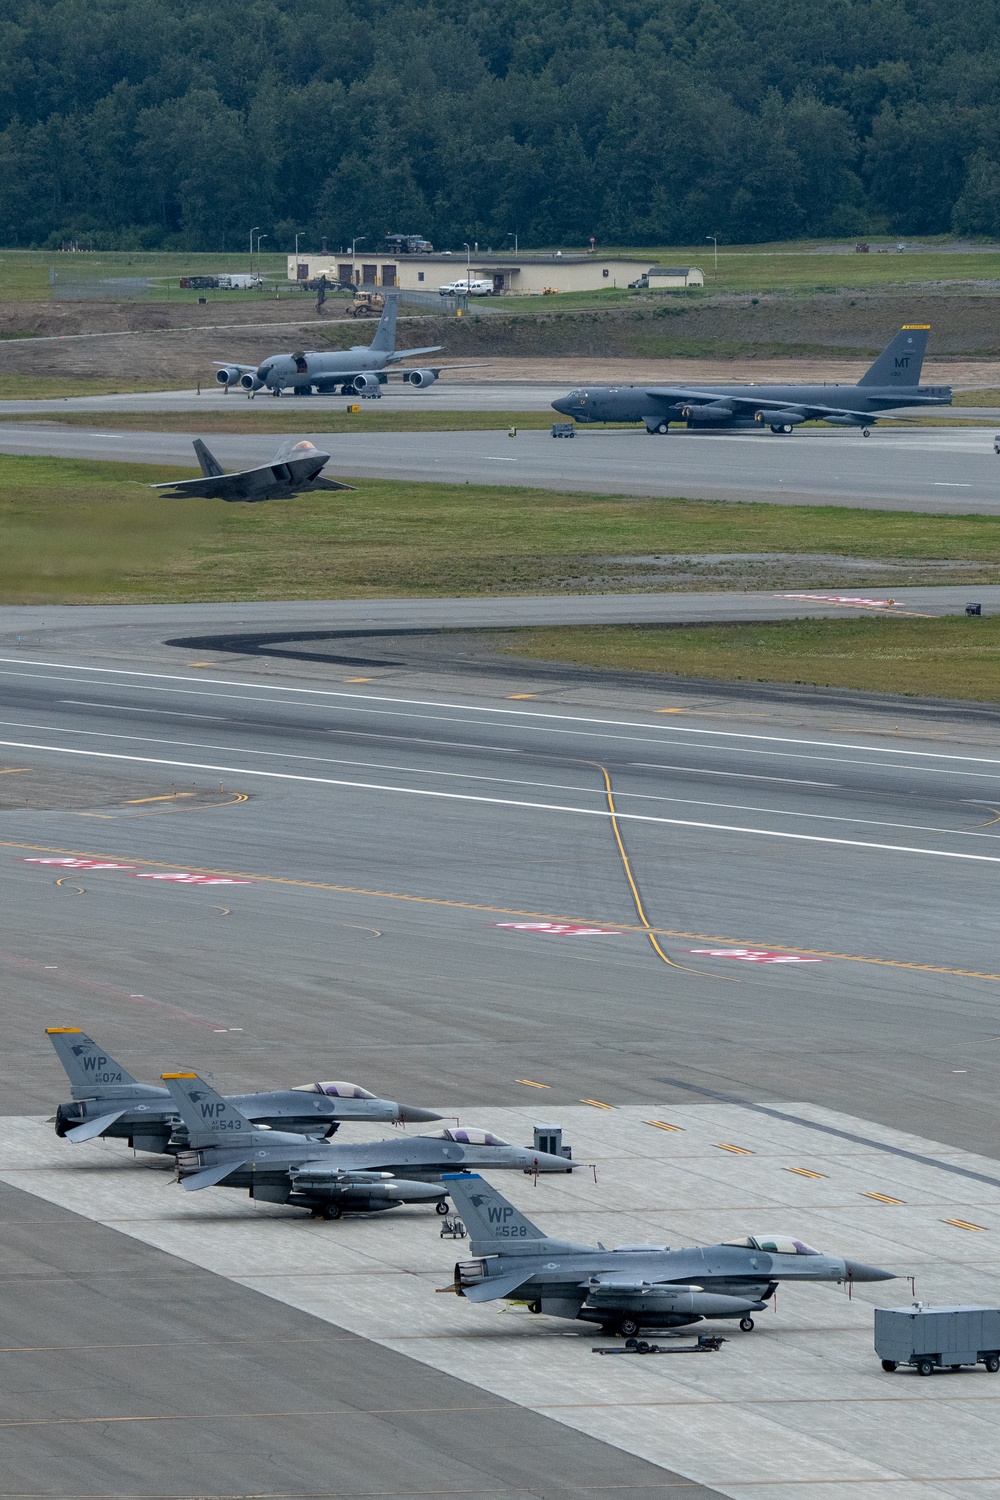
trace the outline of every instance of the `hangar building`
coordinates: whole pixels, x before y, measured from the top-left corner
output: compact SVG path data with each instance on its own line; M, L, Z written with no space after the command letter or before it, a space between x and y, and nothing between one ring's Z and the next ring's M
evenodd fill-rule
M492 280L495 294L538 295L548 292L590 291L608 287L624 288L641 277L649 277L649 284L658 288L684 288L704 285L704 274L695 267L650 267L648 263L619 257L603 258L597 253L485 254L477 252L467 261L465 254L432 253L395 256L391 254L333 254L288 256L287 273L289 281L311 281L324 274L331 283L371 289L398 287L404 290L436 293L440 286L466 277L467 268L472 279Z

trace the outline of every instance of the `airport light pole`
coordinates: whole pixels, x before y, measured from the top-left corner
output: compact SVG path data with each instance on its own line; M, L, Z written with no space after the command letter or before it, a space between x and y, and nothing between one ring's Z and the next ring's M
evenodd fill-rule
M508 232L506 236L508 238L514 238L515 242L514 249L515 259L518 255L518 236L517 232Z
M295 235L295 239L294 254L297 263L298 260L298 252L299 240L303 233L298 231Z
M463 241L463 246L467 252L467 264L466 295L471 295L470 289L471 281L471 269L470 265L471 257L471 252L469 244Z
M253 226L250 231L250 275L253 276L253 259L254 247L253 238L254 234L259 228L259 226Z
M717 237L710 235L705 237L707 241L712 241L714 249L714 273L717 278L718 263Z

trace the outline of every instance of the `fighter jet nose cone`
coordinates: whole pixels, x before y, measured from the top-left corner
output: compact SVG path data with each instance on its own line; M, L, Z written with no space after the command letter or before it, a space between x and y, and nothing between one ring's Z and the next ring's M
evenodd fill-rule
M399 1120L404 1123L420 1123L436 1121L444 1118L437 1113L421 1108L404 1104L399 1106Z
M847 1276L851 1280L857 1282L875 1282L896 1279L896 1274L888 1271L859 1262L848 1260L844 1262Z

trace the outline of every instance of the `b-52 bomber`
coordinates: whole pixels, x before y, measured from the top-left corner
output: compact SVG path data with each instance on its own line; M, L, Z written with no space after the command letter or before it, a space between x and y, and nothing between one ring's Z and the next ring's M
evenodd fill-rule
M439 1213L447 1212L448 1189L441 1184L442 1176L471 1168L521 1170L528 1173L573 1170L566 1158L512 1145L482 1130L446 1128L432 1134L347 1145L312 1140L284 1131L262 1129L192 1072L161 1075L187 1128L190 1148L177 1154L178 1173L185 1191L193 1191L212 1186L245 1188L254 1200L305 1207L317 1218L336 1219L345 1211L380 1212L406 1203L434 1202Z
M806 421L819 420L829 425L860 428L866 437L880 414L902 407L951 405L952 393L950 386L920 387L919 381L930 325L905 325L856 384L772 385L627 386L578 388L551 404L556 410L578 422L644 422L648 433L666 435L672 421L700 430L769 428L773 434L787 434Z
M872 1282L894 1279L894 1273L816 1251L800 1240L787 1236L751 1237L709 1247L673 1250L666 1246L624 1245L612 1250L550 1239L482 1178L465 1176L443 1180L469 1233L473 1259L455 1265L454 1292L474 1303L503 1299L527 1302L532 1312L600 1324L607 1330L633 1337L644 1327L680 1327L709 1318L738 1318L743 1331L753 1330L752 1312L761 1310L780 1282Z
M395 347L397 296L389 295L371 345L353 347L346 351L302 351L268 356L257 366L218 363L216 379L227 390L236 384L252 398L258 390L267 389L276 397L288 386L297 395L332 393L339 388L344 393L378 398L388 377L386 371L408 357L416 357L436 352L443 346L432 346L398 351ZM417 388L426 388L437 380L442 368L460 368L440 366L412 368L399 372L403 381Z
M141 1083L79 1028L47 1028L47 1033L71 1083L72 1102L58 1105L55 1118L56 1135L77 1143L99 1137L125 1139L135 1150L161 1154L187 1146L187 1131L167 1088ZM443 1117L428 1110L379 1098L350 1082L323 1082L229 1097L229 1102L254 1124L296 1132L296 1136L330 1137L344 1120L389 1123L435 1122Z
M200 479L178 480L154 484L150 488L169 491L167 498L215 498L231 502L255 502L278 498L289 498L300 493L318 490L353 490L354 486L321 477L323 469L332 455L315 447L310 441L289 439L281 445L270 463L234 473L226 472L201 439L194 439L193 446L204 477Z

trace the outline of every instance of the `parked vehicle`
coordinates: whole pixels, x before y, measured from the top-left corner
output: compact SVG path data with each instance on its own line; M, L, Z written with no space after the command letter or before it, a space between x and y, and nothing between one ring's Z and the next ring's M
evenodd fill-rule
M440 286L439 293L443 296L488 296L494 294L494 284L492 279L463 279Z

